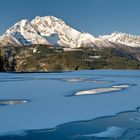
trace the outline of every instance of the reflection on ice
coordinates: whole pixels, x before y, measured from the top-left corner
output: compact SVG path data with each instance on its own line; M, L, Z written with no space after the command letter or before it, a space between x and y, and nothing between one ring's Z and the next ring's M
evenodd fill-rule
M109 81L101 80L92 79L88 78L90 79L86 78L65 78L61 80L64 80L62 81L71 82L85 82L98 83L109 83L113 81Z
M10 82L23 81L33 80L33 78L27 77L13 77L7 78L3 77L5 78L0 78L0 82Z
M86 80L83 78L64 78L66 79L61 79L67 82L80 82Z
M116 88L129 88L131 86L127 85L119 85L115 86L112 87Z
M11 136L9 137L14 136L22 136L23 137L27 135L26 131L22 130L19 130L15 131L3 132L1 133L0 131L0 136Z
M108 138L116 138L120 137L126 132L126 128L116 127L117 126L112 126L110 127L106 130L102 132L96 133L98 134L92 134L84 135L82 136L89 137L95 137Z
M128 119L137 123L140 123L140 117L135 117L134 118L130 118Z
M118 91L129 88L131 86L127 85L116 85L114 86L113 86L109 88L98 88L90 90L80 91L75 93L76 96L83 95L88 95L93 94L104 93L109 92Z
M24 100L0 100L0 106L10 105L19 104L28 103L30 101Z

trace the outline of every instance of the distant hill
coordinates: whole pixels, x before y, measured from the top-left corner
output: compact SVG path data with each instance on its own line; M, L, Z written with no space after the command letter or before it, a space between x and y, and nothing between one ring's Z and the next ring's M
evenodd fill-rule
M130 49L124 50L126 49L118 48L111 48L113 47L107 48L94 49L91 47L85 47L70 51L64 51L63 47L50 46L42 45L32 45L34 46L22 47L1 47L0 63L3 64L0 70L3 71L33 72L48 71L65 71L74 70L95 69L140 69L140 62L138 58L139 58L140 54L140 50L134 51Z

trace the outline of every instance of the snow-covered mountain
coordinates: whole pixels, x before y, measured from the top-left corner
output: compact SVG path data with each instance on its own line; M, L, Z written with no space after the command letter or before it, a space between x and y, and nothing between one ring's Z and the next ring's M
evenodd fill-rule
M103 40L113 43L120 45L119 44L128 46L133 47L140 47L140 36L136 36L124 33L114 32L110 35L99 36L99 39Z
M13 26L5 32L5 34L1 37L0 38L0 44L3 45L12 45L21 46L35 44L40 44L51 45L49 44L55 45L55 44L64 46L72 48L80 47L82 45L80 44L93 43L95 39L95 38L91 35L87 33L83 33L78 31L74 29L69 26L63 21L62 20L52 16L47 16L45 17L37 17L31 21L25 19L20 21Z
M65 46L67 48L78 48L82 46L90 46L105 47L109 47L113 44L122 45L133 47L140 47L140 36L134 36L122 33L113 33L110 35L98 36L100 37L96 38L92 35L88 33L84 33L76 30L68 25L62 20L52 16L41 17L37 16L36 18L30 21L25 19L22 20L18 22L13 26L6 31L0 38L0 45L3 46L11 45L20 46L25 46L34 44L55 45Z

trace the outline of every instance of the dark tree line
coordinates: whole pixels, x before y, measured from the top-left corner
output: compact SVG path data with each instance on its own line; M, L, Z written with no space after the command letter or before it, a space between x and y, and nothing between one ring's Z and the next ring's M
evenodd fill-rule
M15 58L15 54L13 54L13 55L10 60L8 56L6 53L4 55L0 49L0 72L14 71L15 71L16 62Z

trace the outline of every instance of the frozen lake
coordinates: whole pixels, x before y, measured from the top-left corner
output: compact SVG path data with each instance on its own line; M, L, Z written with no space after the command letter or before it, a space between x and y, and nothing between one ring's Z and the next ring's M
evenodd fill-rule
M86 71L80 71L60 73L27 73L21 74L0 73L0 135L2 139L9 135L21 135L22 137L26 135L26 131L33 131L45 129L52 129L59 125L71 122L91 120L101 117L104 117L116 115L117 113L129 111L136 111L137 108L140 107L140 71L122 70L88 70ZM121 136L125 131L126 133L126 128L114 125L116 124L111 124L104 132L96 133L83 133L82 138L97 137L103 136L110 137L114 134L117 137ZM131 117L131 121L140 121L139 117Z

